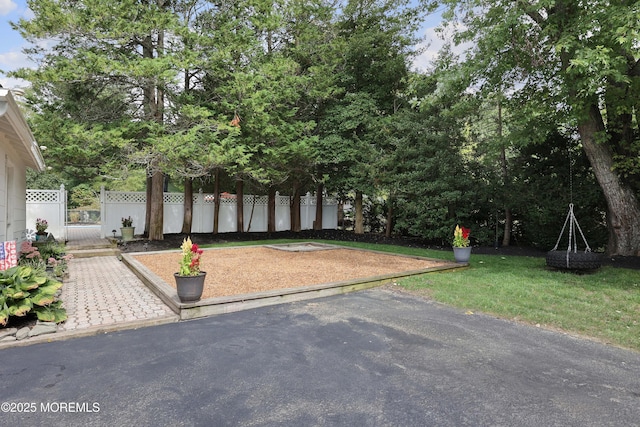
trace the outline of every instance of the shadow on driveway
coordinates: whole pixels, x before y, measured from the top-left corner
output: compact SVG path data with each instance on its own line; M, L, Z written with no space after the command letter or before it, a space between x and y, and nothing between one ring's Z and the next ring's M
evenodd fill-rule
M350 294L257 309L202 319L0 351L4 363L0 368L3 406L2 420L4 425L105 425L310 426L323 425L356 426L526 426L559 425L602 426L638 425L640 418L640 353L616 348L482 315L472 315L422 299L380 288ZM19 403L33 403L36 411L17 411Z

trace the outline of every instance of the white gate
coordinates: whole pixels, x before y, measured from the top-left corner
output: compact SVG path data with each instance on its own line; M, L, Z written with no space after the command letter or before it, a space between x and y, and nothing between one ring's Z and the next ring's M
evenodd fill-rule
M28 189L26 196L26 230L36 230L36 220L39 218L48 221L48 227L47 231L52 234L58 241L66 241L68 237L66 228L67 222L66 218L67 206L67 192L62 184L59 190L44 190Z

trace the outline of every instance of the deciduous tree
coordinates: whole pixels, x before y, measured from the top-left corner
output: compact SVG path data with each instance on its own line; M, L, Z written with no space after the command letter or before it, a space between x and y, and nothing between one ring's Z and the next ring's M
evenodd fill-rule
M577 3L572 1L522 1L447 0L440 2L450 7L446 17L449 23L456 24L458 41L471 41L474 45L466 62L475 70L475 87L494 89L499 84L511 90L511 97L522 104L536 105L538 115L564 113L563 122L573 125L607 201L609 233L608 253L614 255L635 255L640 249L640 206L638 195L640 169L638 164L640 125L638 114L640 94L640 56L637 44L640 33L640 3L633 1L594 1Z

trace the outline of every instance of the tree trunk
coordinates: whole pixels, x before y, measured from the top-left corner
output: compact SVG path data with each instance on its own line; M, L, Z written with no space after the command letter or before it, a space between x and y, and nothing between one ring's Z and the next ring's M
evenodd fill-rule
M615 255L628 256L636 255L640 248L640 204L634 192L627 186L623 185L615 171L613 158L605 143L598 142L598 137L604 130L604 125L600 111L596 105L592 105L589 110L589 116L578 125L578 129L584 150L589 160L597 180L603 191L607 204L607 219L609 234L609 239L607 247L607 254L611 256Z
M215 174L214 181L214 207L213 230L213 234L218 234L219 226L220 197L220 182L219 175L220 177L220 172L218 168L216 168L214 174Z
M276 231L276 220L275 216L276 206L275 202L276 192L274 188L270 186L268 193L268 232L271 233Z
M301 197L299 184L296 180L293 185L293 196L291 206L291 231L296 232L300 232L301 230L300 198Z
M147 208L146 217L148 221L145 227L149 240L163 240L163 220L164 174L157 167L157 158L150 162L149 169L151 174L150 185L148 179L147 196ZM157 80L150 79L143 87L143 106L146 120L153 121L159 124L163 124L163 116L164 94ZM158 57L163 54L164 44L164 32L160 29L158 32L157 44L154 48L153 37L150 35L146 36L141 44L142 48L142 57L149 59L154 59L154 50Z
M147 175L146 182L146 191L145 220L144 235L148 237L149 235L149 230L151 222L151 214L152 192L152 180L151 176Z
M237 212L236 216L237 228L237 232L242 233L244 232L244 206L243 202L244 194L244 183L242 179L236 179L236 206Z
M151 207L150 211L149 240L164 240L163 231L163 225L164 221L163 214L163 200L164 174L159 171L155 171L152 176L151 183Z
M502 112L501 101L499 97L498 102L498 118L497 129L498 135L501 145L500 159L501 163L502 179L502 189L504 200L509 200L508 194L511 186L509 185L508 178L508 171L505 144L503 138L503 129ZM506 203L504 208L505 216L505 221L503 238L502 242L502 246L509 246L510 244L512 225L513 223L511 207Z
M354 230L355 234L364 234L364 227L363 204L363 195L361 191L356 191L355 206L355 225Z
M504 233L502 242L502 246L508 246L510 245L510 241L512 228L513 219L512 218L512 212L510 208L509 207L505 207L504 214L505 212L505 218Z
M393 198L389 196L387 214L387 219L385 229L385 237L390 238L392 233L393 227L393 219L394 215L393 202Z
M193 182L191 178L184 178L184 209L183 224L181 232L184 234L190 234L192 229L193 211Z
M256 195L252 195L252 203L250 215L248 224L247 228L247 232L250 232L252 223L253 215L254 217L255 206L257 201L256 199Z
M313 226L313 230L323 230L323 192L324 186L322 183L318 185L316 195L316 201L315 220Z

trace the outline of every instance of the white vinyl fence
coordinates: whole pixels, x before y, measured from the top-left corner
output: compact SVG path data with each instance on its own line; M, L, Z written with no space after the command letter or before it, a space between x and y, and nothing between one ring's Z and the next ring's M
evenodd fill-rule
M137 234L141 234L145 228L146 192L121 192L107 191L103 188L100 195L102 228L101 226L101 236L119 236L122 218L131 216ZM245 195L243 199L243 216L245 232L267 232L268 196ZM214 203L214 195L200 192L193 195L192 233L213 233ZM164 234L180 233L182 229L184 206L184 193L164 193ZM219 222L218 233L237 232L236 216L237 202L235 194L222 193L220 200ZM290 230L291 197L276 194L276 231ZM300 199L301 229L312 229L315 218L316 198L308 193ZM325 198L323 204L322 229L338 229L338 204L335 199Z
M36 230L36 221L38 218L45 219L48 223L48 227L47 231L52 234L56 239L64 241L67 239L66 219L67 201L67 192L62 184L59 190L27 190L26 199L26 226L27 230Z

